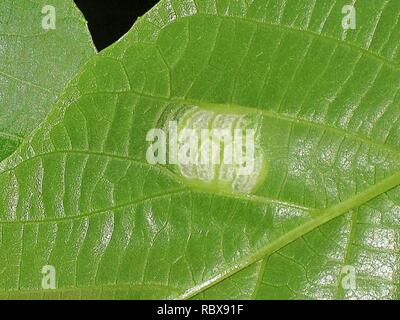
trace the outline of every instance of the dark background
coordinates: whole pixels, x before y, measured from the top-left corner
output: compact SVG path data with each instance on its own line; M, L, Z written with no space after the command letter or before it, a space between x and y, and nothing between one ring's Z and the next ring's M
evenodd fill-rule
M140 17L154 6L159 0L83 0L73 0L82 12L88 22L89 29L96 47L99 51L107 47L116 41L130 29L138 17Z

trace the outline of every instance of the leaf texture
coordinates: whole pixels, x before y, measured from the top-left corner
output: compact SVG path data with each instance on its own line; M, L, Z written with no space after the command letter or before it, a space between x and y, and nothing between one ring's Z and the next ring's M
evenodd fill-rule
M36 1L26 0L22 1L4 0L0 4L0 161L12 153L27 135L40 124L50 110L58 95L64 88L68 81L76 74L79 69L95 52L86 24L81 14L76 8L72 1L53 0L52 5L55 10L55 29L43 29L42 20L47 21L48 9L46 9L47 1Z
M344 31L342 27L342 8L349 1L211 0L165 0L143 17L123 39L91 60L69 85L49 116L15 153L1 164L0 226L1 230L0 285L3 297L50 298L154 298L333 299L399 299L399 244L400 200L399 145L400 31L399 26L400 4L397 0L357 2L357 29ZM175 109L186 110L191 105L217 113L246 114L261 122L260 145L266 163L258 179L258 187L249 194L192 182L173 166L151 165L146 161L146 134L152 128L160 128ZM57 271L57 290L42 290L40 271L43 265L54 265ZM342 289L343 266L353 266L356 271L356 288Z

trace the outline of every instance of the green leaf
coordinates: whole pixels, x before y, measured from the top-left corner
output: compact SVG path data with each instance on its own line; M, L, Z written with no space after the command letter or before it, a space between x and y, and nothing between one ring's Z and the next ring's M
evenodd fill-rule
M0 161L10 155L27 135L40 124L69 80L74 76L79 69L95 52L86 24L81 14L71 1L56 0L50 3L55 10L55 29L43 29L42 20L47 28L49 15L48 1L40 0L33 1L29 0L22 1L2 0L0 4Z
M400 2L376 0L357 3L357 29L342 29L342 9L348 1L212 0L165 0L140 20L124 38L91 60L71 83L41 126L14 154L1 164L0 187L4 190L0 197L0 286L3 297L16 298L246 298L268 299L335 298L399 298L400 153L399 102L400 75L399 28ZM195 119L224 119L231 115L239 129L252 124L258 128L255 174L248 178L204 181L205 168L150 164L145 156L149 146L145 136L152 128L164 128L170 119L178 120L180 129L194 125ZM53 290L43 290L41 270L45 265L55 266L57 287ZM355 272L355 287L346 285L347 269Z

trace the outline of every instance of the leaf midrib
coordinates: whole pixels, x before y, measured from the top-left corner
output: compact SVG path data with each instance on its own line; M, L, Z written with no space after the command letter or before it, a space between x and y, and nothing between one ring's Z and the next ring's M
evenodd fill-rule
M202 284L185 292L181 297L188 298L197 294L209 287L213 286L224 279L241 270L245 267L259 260L258 257L263 257L277 250L319 226L372 199L400 184L400 173L397 173L354 196L338 204L326 209L320 211L318 216L314 219L302 225L274 241L273 243L261 248L255 253L249 256L240 263L238 267L234 267L223 273L215 277L213 281L206 282L206 285ZM316 33L306 30L296 29L286 26L270 24L240 17L231 17L211 15L206 15L209 16L235 20L244 20L250 22L289 30L290 31L296 31L329 39L341 44L352 48L378 60L398 70L399 66L393 62L381 56L353 44L341 41L335 38ZM280 117L284 120L307 123L308 125L321 126L327 129L339 132L345 136L350 136L366 143L376 145L383 149L400 154L399 150L377 142L362 137L338 128L317 123L284 115L274 114L269 112L269 116ZM169 98L149 96L148 98L158 98L172 102ZM136 93L139 95L145 97L144 93ZM197 14L201 16L207 14Z
M179 296L178 299L187 299L196 295L238 272L294 241L318 227L347 212L350 210L359 206L397 186L400 184L400 172L398 172L374 185L360 193L350 198L331 207L321 210L310 210L315 212L315 218L294 229L271 243L259 249L254 253L244 258L213 278L206 281L188 290ZM130 90L136 94L145 98L158 99L172 103L180 103L191 104L196 103L205 105L205 102L183 100L147 95ZM365 142L376 145L382 148L399 154L399 150L393 149L386 145L382 145L372 140L367 139L360 137L356 137ZM279 117L287 121L302 122L305 120L268 112L268 116ZM339 132L344 135L356 138L354 134L338 128L328 126L321 124L325 129L333 130ZM83 153L98 155L107 155L99 152L68 150L62 152ZM239 107L248 109L252 112L262 112L262 110L246 107ZM53 153L35 155L33 158L37 158L48 155ZM167 169L164 169L174 176L178 182L178 177ZM316 123L306 121L307 124L316 126ZM126 159L127 157L115 155L109 155ZM14 167L0 173L1 174L16 168ZM232 197L232 195L225 194L223 196ZM27 161L32 160L32 158L24 160ZM206 192L206 190L197 190L199 191ZM143 165L143 161L138 163ZM137 161L132 159L128 160Z
M15 167L6 170L0 173L1 175L15 170L19 165L45 157L59 155L79 155L86 156L105 157L113 159L128 161L139 166L146 166L158 170L182 187L179 187L171 189L132 201L114 206L91 211L84 213L62 217L57 217L49 219L37 220L9 220L0 220L0 225L5 224L40 224L65 221L73 220L91 216L102 213L137 204L143 202L158 199L170 195L174 195L180 193L191 192L206 193L238 200L247 201L255 203L270 203L304 211L312 211L317 209L301 206L296 204L275 199L268 198L263 196L234 194L227 192L211 192L204 188L196 188L185 183L185 182L180 176L160 165L152 165L127 156L122 156L114 154L90 151L86 150L59 150L43 154L39 154L33 157L27 159L21 162Z
M97 215L115 211L124 208L134 206L145 203L149 201L158 200L171 196L171 197L176 195L190 192L190 190L186 188L181 187L181 188L168 189L166 191L154 194L148 197L144 197L127 202L117 205L91 211L84 213L73 215L69 215L62 217L56 217L48 219L38 220L9 220L11 221L4 220L0 221L0 225L12 225L21 224L25 225L34 224L38 224L59 223L67 221L71 221L80 219L91 218Z
M329 208L319 211L314 219L312 219L292 230L268 244L260 248L253 253L234 263L233 265L214 277L188 290L178 297L178 299L188 299L217 284L227 278L269 255L296 240L320 226L365 203L390 190L396 187L400 184L400 171L356 195Z

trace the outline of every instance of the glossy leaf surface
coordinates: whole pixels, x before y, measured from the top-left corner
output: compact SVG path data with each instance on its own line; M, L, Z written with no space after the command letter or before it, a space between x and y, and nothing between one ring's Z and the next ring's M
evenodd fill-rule
M123 39L91 60L68 87L48 118L28 141L1 165L0 186L4 191L0 198L1 229L0 286L7 297L103 298L255 298L259 299L346 298L398 298L399 269L400 179L399 74L400 1L373 0L357 3L357 29L342 30L342 9L349 1L307 0L199 1L163 1L137 23ZM176 167L148 164L146 135L151 128L161 128L172 115L178 116L192 106L218 114L247 115L261 124L259 144L264 162L256 177L257 187L249 192L212 183L200 183L187 178ZM57 290L42 290L40 271L45 264L57 269ZM356 287L343 286L344 266L354 268Z

